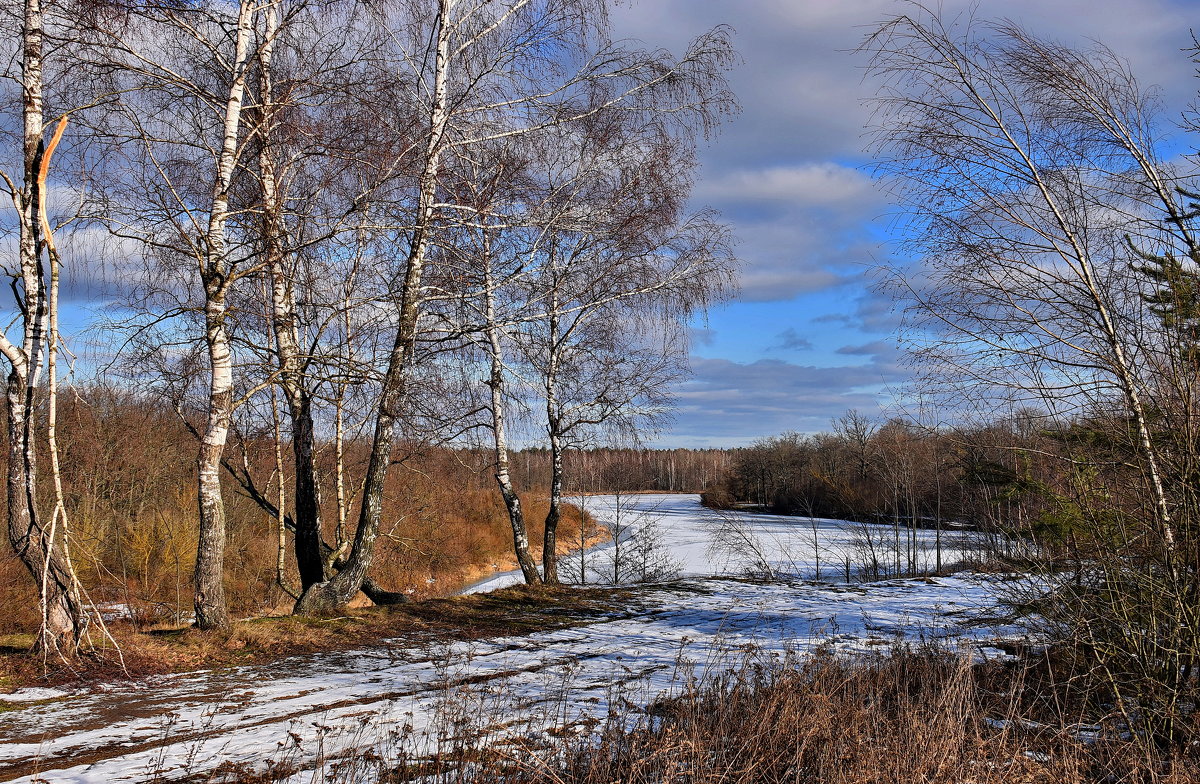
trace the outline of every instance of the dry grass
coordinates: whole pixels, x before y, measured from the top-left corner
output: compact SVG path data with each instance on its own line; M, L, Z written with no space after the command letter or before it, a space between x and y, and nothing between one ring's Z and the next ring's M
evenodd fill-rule
M12 635L24 633L32 634L38 627L40 620L39 608L35 583L23 565L13 556L6 541L0 548L0 607L4 608L4 612L0 614L0 640Z
M196 548L195 441L170 408L121 389L81 389L63 398L63 475L75 567L94 601L121 611L145 628L186 618L192 611L192 574ZM381 586L422 598L448 595L474 580L514 566L511 528L492 473L490 453L405 443L402 464L388 474L382 528L371 575ZM290 605L290 598L276 583L277 522L239 490L236 482L224 475L228 529L224 585L232 614L244 616L264 614ZM34 632L39 622L34 582L8 546L0 552L0 637ZM319 454L325 540L333 543L338 515L334 485L333 449L326 443ZM274 444L261 438L246 442L247 459L260 489L273 497ZM549 501L542 485L521 485L531 541L539 544ZM579 528L588 523L575 506L564 509L558 539L565 545L577 541ZM359 476L368 452L365 443L347 443L348 475ZM290 543L284 557L290 584L298 584ZM352 537L357 507L352 498L346 511ZM228 448L233 463L240 459L237 443ZM288 476L285 487L294 488L294 479Z
M561 588L519 585L492 593L425 600L397 606L348 609L341 617L322 619L287 616L265 617L241 621L225 632L201 632L191 628L140 629L124 621L109 626L121 648L129 676L136 676L270 662L289 655L315 653L378 644L390 639L412 642L469 640L493 636L524 634L570 626L609 614L634 600L629 590ZM27 654L33 635L0 636L0 687L12 689L27 685L51 685L86 681L99 682L126 677L114 650L102 639L77 671L51 660L47 672L41 660Z
M511 529L503 502L494 488L465 489L449 482L423 487L420 505L408 496L406 507L397 506L394 515L402 520L381 543L374 568L378 580L395 590L405 590L418 597L441 596L501 571L516 569ZM533 556L540 560L544 521L550 505L545 493L525 492L522 498ZM585 519L578 507L567 503L563 508L558 534L560 555L577 541Z
M331 761L323 772L332 781L344 780L339 771L360 774L369 769L383 781L472 782L499 784L771 784L787 782L822 784L892 784L899 781L958 784L1062 784L1155 782L1177 784L1200 782L1200 768L1195 751L1155 752L1121 737L1119 727L1105 726L1097 739L1083 739L1077 727L1029 721L1018 713L1026 680L1022 668L998 665L973 666L957 657L932 650L854 659L819 657L768 666L752 665L701 684L644 712L630 705L586 739L559 738L464 746L452 755L385 765L369 751L359 759Z

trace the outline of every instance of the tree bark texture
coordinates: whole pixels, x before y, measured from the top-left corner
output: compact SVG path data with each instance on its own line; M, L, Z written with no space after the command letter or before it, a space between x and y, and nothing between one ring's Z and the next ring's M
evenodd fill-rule
M423 168L419 182L418 205L400 293L397 326L383 381L370 454L363 487L358 523L352 548L343 569L327 581L308 587L297 602L295 612L302 614L323 614L334 612L349 601L361 588L372 560L382 512L383 492L392 453L395 430L406 393L421 304L421 284L435 211L436 196L445 135L449 114L447 102L451 28L449 20L450 0L440 0L438 5L433 90Z
M199 537L196 562L194 603L197 626L203 629L223 628L230 624L223 583L226 518L220 479L221 463L231 423L233 406L233 371L232 350L226 323L228 312L226 299L231 278L226 239L230 193L239 153L239 139L244 105L246 77L253 33L253 17L257 7L248 0L241 0L238 13L234 59L224 113L222 139L214 181L200 272L205 294L205 337L210 370L210 382L207 418L198 455L198 487Z
M544 581L556 585L559 581L557 566L557 528L560 521L560 513L563 484L563 466L562 421L558 393L559 350L560 345L557 286L551 292L548 326L548 356L544 380L548 437L551 449L551 466L552 470L549 507L544 525L542 558ZM581 570L580 580L584 581L586 577Z
M44 141L43 62L44 29L41 0L25 0L21 45L23 164L20 190L9 180L18 221L18 252L20 291L14 288L20 313L22 334L19 347L0 333L0 350L10 365L6 388L9 450L6 487L8 504L7 525L10 545L36 584L43 621L34 648L44 653L55 651L65 656L74 654L83 631L83 615L78 584L70 568L62 542L53 524L46 528L37 506L36 413L38 409L40 372L48 351L49 304L43 255L47 239L42 236L45 174L49 154Z
M311 393L305 379L306 363L300 345L294 265L289 260L274 144L279 117L274 95L272 66L275 33L279 25L277 8L270 6L266 9L266 39L258 53L259 68L258 81L260 125L259 173L262 203L262 235L264 264L271 278L272 320L280 384L288 406L295 478L294 504L295 552L302 590L327 578L321 551L320 491L315 465L315 440Z

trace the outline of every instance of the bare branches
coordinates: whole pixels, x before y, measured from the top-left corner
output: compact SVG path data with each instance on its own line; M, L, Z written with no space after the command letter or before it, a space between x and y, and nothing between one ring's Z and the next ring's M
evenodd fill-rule
M736 108L724 76L735 60L727 28L706 33L679 56L609 40L604 0L401 0L373 6L248 0L123 7L70 29L71 51L97 80L97 92L71 120L103 168L96 187L81 195L88 221L105 226L123 254L116 272L129 377L149 379L187 413L198 440L196 619L206 629L230 622L223 595L225 502L222 484L231 478L273 517L278 556L292 530L300 580L298 612L322 612L347 602L366 582L384 512L384 490L396 443L455 440L489 426L503 446L507 426L557 439L555 517L561 489L561 451L616 430L649 427L666 415L665 385L683 373L683 322L728 290L733 262L725 229L713 214L686 215L697 141ZM24 373L14 392L33 400L48 348L42 269L23 264L13 288L24 334L0 333L0 353ZM275 477L295 492L268 499L270 481L251 475L249 462L234 471L224 452L235 419L275 438ZM320 456L332 430L338 505L336 548L323 541ZM15 176L8 189L29 218L29 260L54 249L44 208ZM347 444L357 438L369 443L361 474L346 462ZM27 140L26 178L47 172L35 142ZM482 349L491 356L489 403L479 394ZM545 411L545 427L503 416L511 404L515 412ZM481 269L480 236L492 245L489 270ZM25 447L20 459L31 467L36 452Z
M1170 165L1163 154L1156 102L1115 54L1099 44L1082 51L1039 39L1010 22L951 24L918 5L914 13L886 21L863 45L885 86L874 121L879 164L906 212L907 247L920 261L891 275L891 284L909 304L909 335L932 385L960 384L1033 402L1050 415L1082 423L1111 422L1115 427L1087 424L1120 454L1102 462L1095 443L1070 456L1080 506L1094 526L1095 561L1077 566L1076 580L1089 586L1061 589L1066 601L1054 609L1098 651L1120 704L1127 677L1140 679L1138 689L1173 689L1180 657L1195 657L1195 494L1191 488L1196 462L1197 368L1188 329L1179 329L1171 319L1189 320L1193 301L1183 292L1200 270L1193 211L1180 202L1195 175ZM1143 506L1114 521L1089 474L1104 464L1134 468L1134 498ZM1152 612L1134 617L1131 606L1153 593ZM1170 724L1175 708L1159 703L1160 718Z

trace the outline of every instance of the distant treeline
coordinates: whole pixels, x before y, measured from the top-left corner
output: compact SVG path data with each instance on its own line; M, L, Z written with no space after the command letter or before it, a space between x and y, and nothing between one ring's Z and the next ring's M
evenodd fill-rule
M879 424L854 411L837 420L831 432L812 435L784 434L729 452L730 467L723 480L704 493L704 503L720 509L754 505L772 512L865 521L916 523L920 527L951 524L1035 539L1053 548L1095 537L1097 506L1108 519L1138 516L1145 503L1145 477L1122 457L1130 452L1127 423L1117 417L1098 414L1063 423L1027 410L989 423L966 426L931 428L898 418Z
M651 491L674 493L701 493L716 485L722 484L735 462L735 451L720 449L643 449L598 447L566 452L564 464L570 490L588 492ZM513 468L524 488L530 490L544 489L550 485L550 451L541 447L514 452Z

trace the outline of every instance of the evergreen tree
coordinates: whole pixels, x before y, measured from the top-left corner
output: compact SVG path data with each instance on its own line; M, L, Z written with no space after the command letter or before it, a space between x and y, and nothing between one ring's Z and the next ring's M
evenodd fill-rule
M1177 344L1181 358L1195 365L1200 359L1200 251L1193 250L1185 256L1169 253L1158 255L1145 252L1135 247L1132 239L1126 238L1130 248L1144 263L1130 264L1134 271L1146 276L1157 287L1151 294L1142 295L1151 312L1160 319L1165 328ZM1189 201L1187 214L1183 217L1188 219L1200 216L1200 194L1179 190Z

